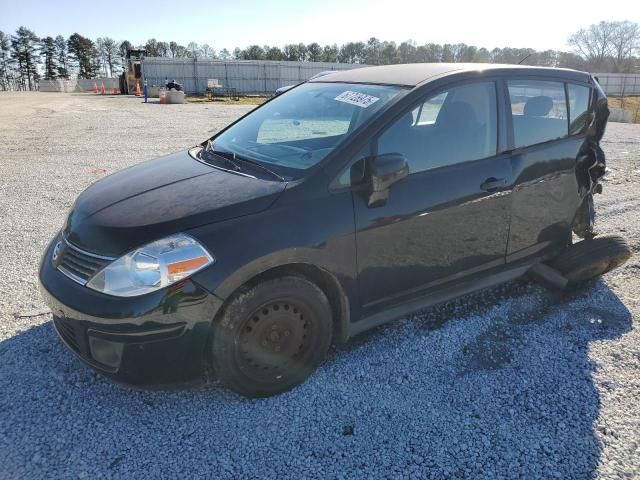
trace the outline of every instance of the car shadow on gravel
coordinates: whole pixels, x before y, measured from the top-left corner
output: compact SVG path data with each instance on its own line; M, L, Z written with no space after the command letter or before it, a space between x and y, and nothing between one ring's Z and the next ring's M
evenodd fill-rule
M154 478L178 477L241 478L363 477L469 478L497 477L552 478L593 478L599 462L602 447L594 430L599 415L600 397L594 374L598 368L587 355L591 344L620 337L631 329L631 314L602 280L570 295L553 294L522 280L476 294L414 315L354 339L350 344L332 350L326 363L304 385L277 397L260 400L245 400L216 385L180 391L140 391L113 384L82 365L59 341L49 321L0 342L0 478L108 478L119 477ZM616 389L616 380L610 379L599 388Z
M395 378L389 379L390 388L404 391L407 396L398 400L401 405L414 402L418 396L426 395L428 406L440 409L436 411L413 413L444 421L441 429L436 428L445 444L431 460L428 477L481 478L499 476L533 478L594 478L599 464L602 447L595 430L600 410L599 388L609 390L621 387L613 380L604 380L598 387L593 376L599 367L589 357L588 350L593 343L617 339L632 329L632 314L602 280L593 281L583 289L567 292L548 290L526 280L519 280L473 294L414 314L396 324L378 328L335 350L331 361L336 362L369 350L371 344L385 344L387 349L403 350L412 343L422 344L422 348L406 348L406 354L415 354L419 368L428 380L416 376L416 368L407 373L402 364L389 368L386 358L372 358L370 363L359 365L370 376L393 373ZM461 460L457 455L470 455L472 460ZM440 467L453 463L458 466L449 469Z

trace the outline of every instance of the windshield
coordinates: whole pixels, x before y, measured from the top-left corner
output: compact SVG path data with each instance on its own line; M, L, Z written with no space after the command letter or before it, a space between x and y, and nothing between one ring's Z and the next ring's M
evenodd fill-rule
M400 91L400 87L337 83L314 83L301 85L272 100L215 138L213 144L214 150L228 152L252 161L297 170L305 170L317 164L344 140L347 135L370 118L381 109Z

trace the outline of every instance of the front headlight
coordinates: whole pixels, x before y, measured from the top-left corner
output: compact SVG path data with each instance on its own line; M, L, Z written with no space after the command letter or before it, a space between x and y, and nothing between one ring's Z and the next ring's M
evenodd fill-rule
M214 258L207 252L203 246L190 236L179 233L148 244L125 255L107 266L99 272L87 283L88 287L103 293L116 296L127 297L142 295L163 288L181 280L214 263Z

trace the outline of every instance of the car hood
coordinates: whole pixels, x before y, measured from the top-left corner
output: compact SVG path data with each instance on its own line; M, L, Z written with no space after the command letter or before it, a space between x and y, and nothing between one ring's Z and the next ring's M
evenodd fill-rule
M144 244L167 235L202 225L260 212L269 207L286 187L286 183L252 178L218 169L195 160L187 150L134 166L104 178L87 188L77 199L69 215L63 230L68 240L82 249L106 256L118 256Z

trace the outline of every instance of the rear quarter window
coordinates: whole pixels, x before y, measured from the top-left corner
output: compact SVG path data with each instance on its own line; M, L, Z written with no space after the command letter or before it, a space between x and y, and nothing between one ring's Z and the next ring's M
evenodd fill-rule
M573 84L568 84L567 89L569 105L570 120L569 133L572 135L581 133L588 124L589 122L589 106L591 93L591 89L589 87Z
M568 136L567 108L565 91L563 82L558 82L531 80L517 80L508 82L508 87L513 123L515 148L530 146Z

